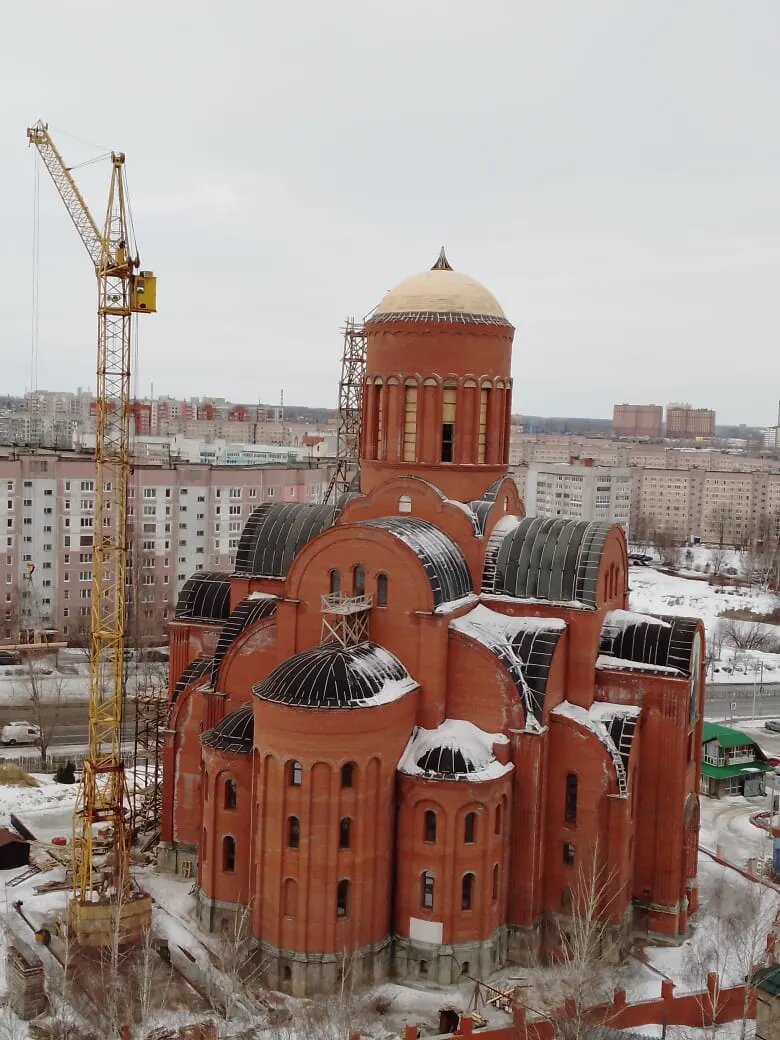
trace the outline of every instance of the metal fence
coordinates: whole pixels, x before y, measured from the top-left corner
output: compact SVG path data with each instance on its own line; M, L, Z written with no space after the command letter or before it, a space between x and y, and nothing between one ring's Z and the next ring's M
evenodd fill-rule
M86 751L61 754L48 753L45 769L42 766L40 753L33 753L26 755L0 756L0 762L16 765L26 772L53 773L61 766L65 766L69 762L73 763L77 771L81 771L86 755ZM133 763L133 757L131 752L122 752L122 761L126 768L131 768Z

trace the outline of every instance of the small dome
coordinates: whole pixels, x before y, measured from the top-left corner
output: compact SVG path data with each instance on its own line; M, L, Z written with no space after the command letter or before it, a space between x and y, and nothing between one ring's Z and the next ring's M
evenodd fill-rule
M201 742L204 746L214 749L239 754L247 754L252 751L254 736L254 720L253 707L250 703L227 715L213 727L202 735Z
M410 277L396 285L380 302L369 321L391 320L395 318L408 320L414 315L423 319L485 322L508 325L503 309L493 295L481 284L469 276L452 270L442 250L439 259L432 269Z
M495 756L494 745L509 743L503 733L490 734L464 720L447 719L434 730L418 728L410 740L397 768L404 774L421 776L427 779L481 781L500 777L513 768L510 763L501 764Z
M298 707L331 708L353 708L374 706L396 700L417 686L400 661L390 652L371 642L346 647L336 642L330 642L299 653L283 662L264 680L254 686L252 692L259 698Z

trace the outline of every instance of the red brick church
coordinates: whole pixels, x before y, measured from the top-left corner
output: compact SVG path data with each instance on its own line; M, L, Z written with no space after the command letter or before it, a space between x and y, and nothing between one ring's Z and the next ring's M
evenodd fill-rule
M160 866L196 877L199 915L205 929L220 929L244 909L270 985L299 994L335 988L348 958L353 980L370 983L389 976L451 983L462 971L483 975L522 958L543 940L546 920L576 912L578 885L597 857L608 888L601 911L617 924L630 915L652 935L673 940L684 933L697 902L698 785L703 688L703 629L697 619L629 613L627 555L622 529L601 523L527 517L508 471L513 328L489 290L451 267L442 253L435 266L390 290L368 319L360 468L351 491L328 505L262 503L245 523L233 574L197 572L184 586L171 627L171 679Z

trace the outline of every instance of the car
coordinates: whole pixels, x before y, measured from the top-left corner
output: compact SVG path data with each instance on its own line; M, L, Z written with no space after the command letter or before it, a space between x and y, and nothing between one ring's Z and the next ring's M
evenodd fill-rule
M36 744L40 739L41 734L40 727L33 723L23 720L19 721L13 721L3 726L0 735L0 741L3 745L14 746L20 744Z
M780 733L780 720L773 720L775 719L766 721L764 725L764 729L771 732Z

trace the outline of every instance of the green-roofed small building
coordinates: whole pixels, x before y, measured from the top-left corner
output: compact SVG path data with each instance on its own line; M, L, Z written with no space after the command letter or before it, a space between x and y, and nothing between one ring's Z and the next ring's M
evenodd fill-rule
M705 721L702 728L701 793L714 798L733 795L749 797L759 796L765 794L765 773L772 768L762 750L751 736L733 728Z

